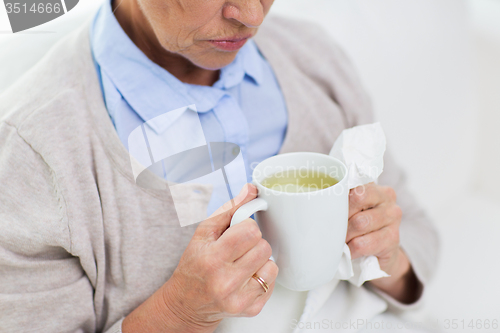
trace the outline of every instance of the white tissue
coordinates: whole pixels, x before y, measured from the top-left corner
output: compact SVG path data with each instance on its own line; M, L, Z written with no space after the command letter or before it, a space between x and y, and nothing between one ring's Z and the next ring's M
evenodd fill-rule
M372 182L377 182L378 177L382 173L384 164L383 158L386 148L386 140L384 132L379 122L373 124L357 126L343 131L334 144L329 155L338 159L345 163L349 171L348 176L348 187L351 189ZM359 287L366 281L389 276L388 274L381 270L378 260L375 256L363 257L351 260L350 250L346 243L344 247L343 259L337 272L335 278L342 280L347 280L351 283Z
M329 154L345 163L349 170L348 181L348 185L350 189L372 182L376 182L378 177L382 173L384 164L383 160L383 156L386 149L386 138L380 123L358 126L344 130L335 142Z

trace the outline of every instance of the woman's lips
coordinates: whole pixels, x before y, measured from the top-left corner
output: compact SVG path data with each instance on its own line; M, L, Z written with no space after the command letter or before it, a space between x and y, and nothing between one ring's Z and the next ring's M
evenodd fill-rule
M243 38L222 39L218 40L209 40L210 43L218 48L222 50L229 51L235 51L241 48L246 42L249 38L250 37L245 37Z

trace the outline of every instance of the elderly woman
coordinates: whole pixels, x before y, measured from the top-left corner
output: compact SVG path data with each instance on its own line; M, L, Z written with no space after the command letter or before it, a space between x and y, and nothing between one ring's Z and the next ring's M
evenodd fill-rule
M247 178L255 164L278 153L301 151L327 153L342 129L373 121L370 104L345 56L322 30L311 24L273 17L262 23L274 0L124 0L104 3L93 20L54 47L42 61L0 97L0 114L5 114L0 125L0 179L4 190L0 194L0 328L6 332L211 332L222 330L225 322L239 323L234 317L256 317L270 299L276 298L272 322L263 322L259 332L285 332L304 307L304 293L287 290L275 283L279 267L270 259L271 250L252 218L228 229L233 211L256 196L256 189L249 184L234 201L197 225L179 226L178 215L200 214L190 204L198 200L208 201L211 193L185 192L185 205L175 206L169 191L138 186L130 165L128 139L132 131L155 117L188 105L195 105L208 142L233 142L241 148ZM403 175L388 155L380 185L370 184L363 191L351 192L347 241L353 257L377 255L381 268L391 276L366 283L362 288L392 307L402 309L417 304L434 267L437 244L434 228L406 190Z

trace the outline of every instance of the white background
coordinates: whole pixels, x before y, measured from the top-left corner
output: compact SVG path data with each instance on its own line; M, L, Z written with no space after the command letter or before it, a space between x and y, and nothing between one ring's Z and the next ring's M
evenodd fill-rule
M426 309L414 315L440 319L441 323L446 319L471 320L500 319L500 286L498 282L500 243L500 195L497 189L500 185L500 10L500 0L276 0L273 12L315 21L323 25L351 56L373 100L377 116L385 129L390 149L407 172L411 188L433 218L441 233L443 245L439 269L429 291ZM0 92L38 60L51 44L91 15L100 1L82 0L73 10L52 22L15 35L11 33L4 7L0 5ZM467 329L472 332L486 330Z

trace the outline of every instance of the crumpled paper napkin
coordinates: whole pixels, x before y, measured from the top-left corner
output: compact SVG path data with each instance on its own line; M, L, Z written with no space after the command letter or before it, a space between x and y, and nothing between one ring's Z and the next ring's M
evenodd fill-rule
M329 154L345 163L348 169L348 185L350 189L372 182L376 182L383 169L383 156L386 149L386 138L380 123L358 126L344 130L335 142ZM389 276L388 274L381 270L378 260L375 256L363 257L352 260L349 248L345 243L341 262L333 280L326 284L309 291L300 321L304 321L308 318L312 318L328 299L340 280L346 280L359 288L366 281Z
M383 158L386 148L386 140L384 132L379 122L372 124L358 126L344 130L335 142L329 154L345 163L348 169L348 188L352 189L371 182L377 182L378 177L382 173L384 164ZM359 287L366 281L389 276L385 272L380 269L378 260L375 256L363 257L352 260L349 248L346 243L344 247L343 257L335 278L341 280L346 280Z

